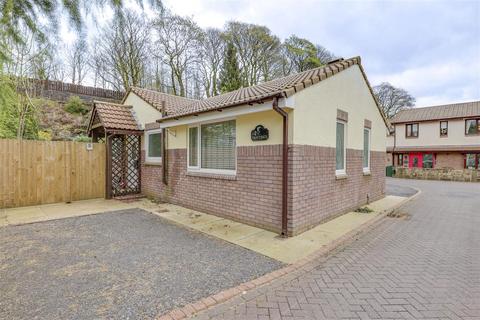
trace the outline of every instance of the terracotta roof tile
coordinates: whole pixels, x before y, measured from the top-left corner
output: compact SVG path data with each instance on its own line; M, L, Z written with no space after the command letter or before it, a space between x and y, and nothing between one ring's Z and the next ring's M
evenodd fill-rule
M167 115L162 119L168 119L180 117L223 108L237 105L249 103L279 95L287 97L309 86L325 79L354 65L361 65L360 57L354 57L349 59L336 61L329 65L313 69L273 80L253 86L236 90L231 92L201 100L191 100L187 101L183 100L179 103L175 103L175 107L167 108ZM161 96L158 103L161 107Z
M191 99L187 98L164 93L153 90L136 87L131 87L130 90L136 94L159 111L161 111L162 105L162 101L165 101L165 105L167 114L174 113L174 111L185 106L199 100Z
M400 123L416 121L424 121L445 119L460 118L480 116L480 101L475 101L473 102L459 103L442 105L419 108L414 108L401 111L391 120L391 123Z
M95 114L99 116L100 121L103 127L107 130L132 130L136 131L141 129L138 126L134 116L132 112L132 107L124 105L104 102L94 101L94 107L92 111L92 117L95 117Z

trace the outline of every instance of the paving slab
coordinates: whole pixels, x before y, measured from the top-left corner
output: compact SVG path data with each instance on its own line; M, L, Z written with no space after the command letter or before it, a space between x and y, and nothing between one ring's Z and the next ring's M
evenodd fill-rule
M165 218L185 226L230 242L285 263L293 263L307 256L341 237L351 231L356 229L381 214L385 211L398 205L408 198L391 195L367 205L374 211L370 213L349 212L294 237L282 238L276 233L230 220L170 204L156 204L144 199L136 202L139 207Z
M89 200L76 201L69 203L59 203L25 207L0 209L0 226L14 225L18 225L51 220L95 214L101 213L107 211L127 209L132 208L136 208L135 204L115 200L97 199L93 199Z

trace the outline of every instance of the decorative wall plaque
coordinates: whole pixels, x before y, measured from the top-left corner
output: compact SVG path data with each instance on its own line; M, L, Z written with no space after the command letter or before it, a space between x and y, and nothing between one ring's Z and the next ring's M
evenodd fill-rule
M257 125L254 130L251 131L251 137L252 141L261 141L268 140L269 136L269 130L262 125Z

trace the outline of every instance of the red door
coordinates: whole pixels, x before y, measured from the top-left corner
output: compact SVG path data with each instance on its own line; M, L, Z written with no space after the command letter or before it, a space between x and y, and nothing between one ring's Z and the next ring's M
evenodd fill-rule
M409 166L410 168L415 167L422 168L423 164L423 154L421 153L410 153L409 156Z

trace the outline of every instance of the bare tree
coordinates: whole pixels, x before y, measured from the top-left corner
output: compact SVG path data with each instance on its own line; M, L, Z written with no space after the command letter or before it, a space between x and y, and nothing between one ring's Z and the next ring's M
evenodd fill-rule
M216 96L220 90L218 82L220 69L222 63L225 44L224 38L222 32L218 29L211 28L206 30L203 38L204 40L201 45L200 56L200 62L198 63L199 73L200 73L205 93L207 97Z
M81 84L85 77L88 71L89 66L88 62L89 58L88 46L84 37L80 37L73 45L67 48L66 61L68 68L69 72L69 76L73 84Z
M102 30L100 36L95 40L94 47L95 48L90 61L90 65L96 69L95 76L101 80L101 82L116 90L126 90L131 86L137 86L141 85L144 78L146 66L149 62L150 54L150 33L147 25L143 17L132 12L127 13L114 19L113 22Z
M158 39L156 42L156 46L161 57L170 70L170 78L173 94L183 96L187 96L187 71L199 62L199 50L203 37L203 32L191 18L184 18L177 15L166 15L154 23L158 34Z
M399 88L395 87L389 83L385 82L373 87L375 95L387 118L391 118L395 116L401 110L414 107L415 102L415 98L409 94L406 90Z
M320 45L316 45L317 54L316 54L318 59L322 65L324 65L336 58L336 56L328 50L322 46Z

